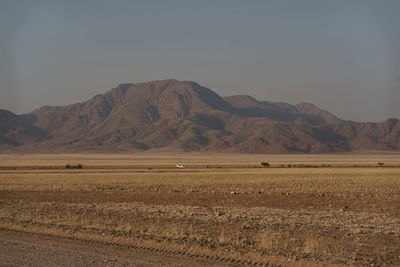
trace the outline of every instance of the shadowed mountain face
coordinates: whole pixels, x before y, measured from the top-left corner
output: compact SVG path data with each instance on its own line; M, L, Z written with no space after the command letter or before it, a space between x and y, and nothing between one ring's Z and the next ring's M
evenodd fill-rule
M38 151L130 151L152 149L195 151L228 151L258 153L288 153L292 152L313 153L359 150L400 150L400 125L399 120L391 119L381 123L355 123L342 120L328 112L308 103L294 105L256 100L249 96L232 96L223 98L211 90L193 82L182 82L174 80L164 80L137 84L122 84L104 94L96 96L85 102L62 107L44 106L28 114L18 116L7 111L0 110L0 146L3 150L26 149Z
M322 124L327 123L331 124L344 123L344 122L332 114L325 110L320 109L314 105L309 103L301 103L296 105L292 105L285 103L278 103L266 101L258 101L250 96L240 95L242 96L232 96L226 97L223 99L236 108L244 117L268 117L278 121L292 121L298 119L307 119L311 124Z
M47 137L46 131L34 126L28 117L24 115L18 116L8 111L0 109L0 149L5 148L19 146L23 144L40 142L46 139Z

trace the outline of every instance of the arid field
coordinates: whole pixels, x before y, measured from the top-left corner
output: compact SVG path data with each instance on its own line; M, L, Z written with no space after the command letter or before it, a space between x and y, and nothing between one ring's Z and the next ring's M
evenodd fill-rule
M157 265L230 266L253 265L290 266L345 265L368 266L400 266L400 154L275 155L190 153L158 153L114 154L0 154L0 262L11 265L29 265L26 259L32 258L32 265L49 264L52 257L62 265L129 265L152 266ZM81 163L83 169L65 169L66 163ZM39 254L32 254L29 245L35 246ZM262 167L261 162L268 163L270 167ZM183 169L176 168L176 164L185 165ZM53 250L45 250L47 242Z

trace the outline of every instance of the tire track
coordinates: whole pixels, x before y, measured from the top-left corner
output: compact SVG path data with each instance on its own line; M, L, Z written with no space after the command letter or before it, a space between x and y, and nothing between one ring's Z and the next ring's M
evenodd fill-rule
M91 238L83 238L74 236L74 233L52 233L40 232L42 233L20 229L13 229L2 226L0 226L0 231L4 231L13 234L23 234L41 238L49 238L56 241L58 240L63 241L67 240L75 242L79 242L84 244L93 245L97 247L108 247L116 249L132 249L143 252L152 253L164 256L181 257L193 260L218 264L225 264L229 266L269 266L273 267L282 266L288 266L281 264L264 261L256 261L248 259L240 259L223 255L208 255L204 253L194 252L189 251L190 247L186 249L183 248L179 249L163 248L158 245L140 244L140 241L130 240L131 244L125 242L98 240ZM104 238L104 236L97 235L97 238Z

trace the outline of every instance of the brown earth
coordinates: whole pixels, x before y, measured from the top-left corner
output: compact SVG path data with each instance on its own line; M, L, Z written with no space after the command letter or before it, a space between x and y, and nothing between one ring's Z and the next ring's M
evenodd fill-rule
M0 261L2 266L200 266L228 266L228 264L208 262L201 259L195 259L188 257L179 257L172 255L168 255L156 254L146 250L133 248L126 246L117 246L100 242L87 242L86 240L74 239L45 234L35 234L27 232L11 230L0 228Z

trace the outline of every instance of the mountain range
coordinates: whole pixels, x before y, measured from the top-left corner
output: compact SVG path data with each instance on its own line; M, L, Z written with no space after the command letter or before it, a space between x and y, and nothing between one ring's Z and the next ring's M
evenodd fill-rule
M101 152L120 151L133 151L154 149L170 151L207 151L261 153L322 153L375 150L390 150L395 151L400 149L400 122L396 119L389 119L379 123L361 123L343 120L328 112L309 103L291 104L277 102L259 101L250 96L242 95L222 97L210 89L191 81L163 80L135 84L131 83L121 84L103 94L97 95L84 102L65 106L43 106L28 114L17 115L7 110L0 110L0 151L28 151L42 152L83 151Z

